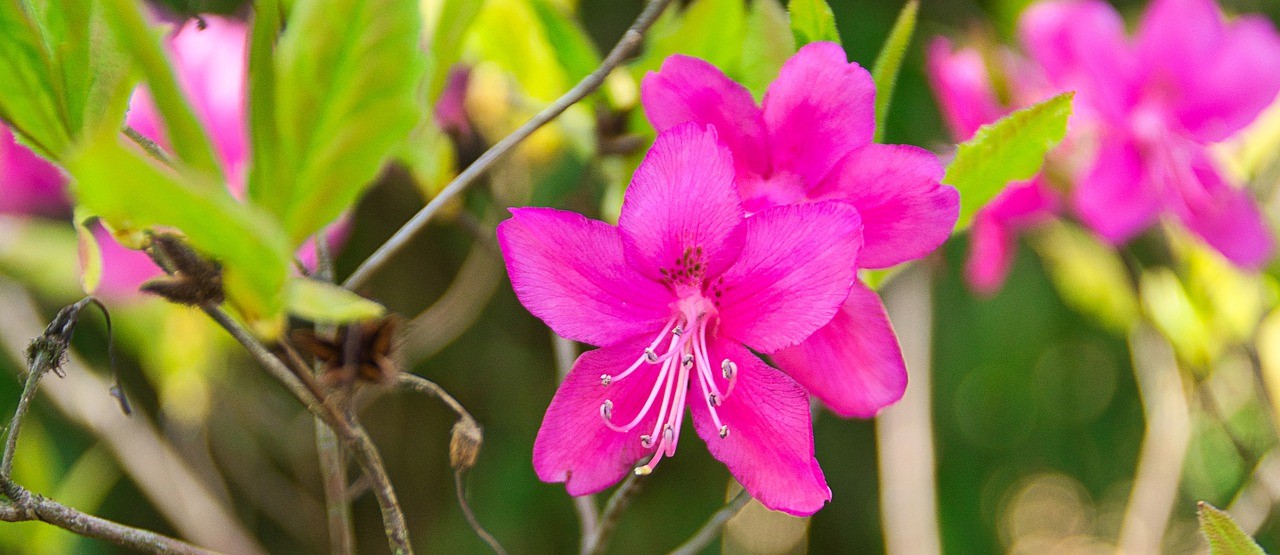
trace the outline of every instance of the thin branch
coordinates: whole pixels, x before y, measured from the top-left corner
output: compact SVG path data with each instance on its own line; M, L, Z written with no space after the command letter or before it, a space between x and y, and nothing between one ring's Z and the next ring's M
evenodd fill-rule
M355 549L351 507L347 497L348 474L347 455L335 432L318 416L313 416L319 467L321 471L330 542L330 551L335 555L354 555ZM314 237L316 260L314 279L331 283L334 279L334 266L326 229L322 228ZM327 329L317 329L317 333L333 334L332 326ZM297 355L290 349L292 356Z
M413 236L423 229L438 211L472 184L499 160L538 129L596 90L613 70L632 56L642 43L644 34L671 0L649 0L648 4L597 69L511 134L501 140L465 169L423 208L363 263L356 270L343 284L347 289L358 289L367 283L368 279L409 243Z
M1159 333L1145 325L1138 325L1129 338L1134 372L1142 399L1147 430L1142 442L1133 486L1123 518L1118 540L1119 549L1127 553L1159 553L1166 526L1176 500L1184 461L1191 435L1190 411L1182 378L1173 350Z
M935 452L931 412L932 278L932 267L926 262L901 271L883 289L886 308L900 341L909 379L905 393L899 402L880 413L875 423L880 481L880 503L886 553L893 555L936 554L942 552L938 519Z
M700 552L716 538L725 524L743 508L751 500L751 496L743 489L722 508L712 515L700 529L684 543L671 552L671 555L694 555Z
M574 496L573 501L580 525L580 546L585 547L591 539L599 523L599 514L594 495ZM573 341L561 337L553 331L550 332L557 366L559 381L563 381L571 370L573 363L577 356L577 346Z
M485 530L476 517L466 500L462 477L464 470L460 468L454 470L455 491L458 501L466 519L478 536L489 545L492 550L498 555L506 555L506 551L495 537Z
M580 553L584 555L596 555L604 552L612 535L621 519L621 515L630 504L638 492L643 481L641 476L629 472L628 475L607 502L588 540L581 546Z
M92 516L30 492L11 480L11 472L21 426L37 390L39 381L46 372L56 371L63 358L74 324L74 317L56 329L52 325L41 338L35 341L30 352L28 372L17 408L8 428L3 453L0 459L0 488L11 503L0 504L0 519L7 522L38 521L46 522L84 536L105 541L134 550L149 553L207 554L212 552L177 539Z
M124 134L142 148L150 155L160 162L169 167L174 167L174 163L172 158L160 145L153 141L131 126L124 126Z
M427 379L417 375L408 373L400 373L397 378L397 385L438 398L462 419L472 423L477 422L467 410L451 395L439 385Z

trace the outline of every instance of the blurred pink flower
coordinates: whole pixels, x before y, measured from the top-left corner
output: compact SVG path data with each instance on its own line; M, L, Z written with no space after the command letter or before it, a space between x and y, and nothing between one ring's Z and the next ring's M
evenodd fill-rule
M834 199L852 204L862 217L865 244L858 258L846 260L860 268L885 268L928 255L948 238L959 213L956 189L940 184L942 167L934 154L914 146L873 144L875 86L868 71L848 61L842 47L832 42L816 42L805 46L786 62L759 106L742 86L705 61L681 55L669 56L659 72L647 74L642 83L642 99L647 116L659 133L685 121L714 125L733 156L738 188L747 211L760 212L773 206ZM803 342L774 354L773 361L839 415L868 417L901 398L908 377L899 346L879 297L859 280L834 319Z
M67 205L64 188L65 179L57 168L17 142L11 131L0 123L0 214L21 215L55 215L66 211Z
M971 78L987 72L980 55L971 49L955 52L941 39L930 45L928 69L943 115L959 140L969 137L977 119L990 118L1064 90L1078 91L1067 142L1074 163L1063 172L1071 182L1070 208L1083 222L1112 244L1124 243L1165 216L1175 218L1240 267L1256 269L1272 259L1276 242L1256 204L1244 191L1226 182L1205 147L1238 132L1280 93L1280 39L1271 23L1258 16L1243 16L1228 24L1212 0L1155 0L1148 8L1133 38L1126 37L1124 22L1113 8L1101 0L1054 0L1031 5L1020 19L1019 38L1027 54L998 69L1010 72L1010 106L999 106L989 81ZM1035 193L1002 195L978 219L987 225L974 227L970 255L991 260L970 261L971 276L989 280L971 282L979 291L998 288L1000 260L1008 260L1016 231L1049 216L1056 202L1025 202L1030 197L1052 200L1053 190L1041 184Z
M832 319L855 281L854 261L861 245L859 213L846 203L828 202L766 208L746 219L734 183L734 159L711 128L689 123L661 133L632 179L616 227L568 212L542 208L512 209L513 217L499 225L498 236L515 293L523 304L561 336L602 347L581 355L552 401L534 445L534 468L544 481L564 482L571 496L595 493L616 482L647 454L653 457L638 473L651 471L662 457L674 455L686 404L697 432L746 490L768 508L798 515L813 514L831 497L814 455L808 397L800 386L751 352L773 353L799 342ZM695 382L700 392L688 395Z

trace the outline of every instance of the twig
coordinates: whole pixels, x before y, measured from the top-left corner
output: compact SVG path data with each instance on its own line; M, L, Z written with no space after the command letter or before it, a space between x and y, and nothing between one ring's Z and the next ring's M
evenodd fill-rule
M888 287L884 288L887 309L899 336L910 379L902 401L882 412L876 421L881 497L880 501L886 552L892 555L941 553L941 544L937 516L937 500L933 434L932 430L930 377L932 320L932 282L929 264L917 264L895 275Z
M59 370L74 324L74 317L60 323L65 309L42 336L33 342L28 361L28 374L16 409L7 431L3 454L0 458L0 488L11 503L0 504L0 521L15 522L38 520L55 525L81 535L110 542L134 550L150 553L206 554L211 552L177 539L92 516L30 492L11 480L11 472L21 426L37 390L39 381L46 372Z
M398 555L412 553L405 518L376 447L360 425L346 418L330 403L324 402L325 396L317 397L314 389L309 389L305 378L310 376L303 368L301 372L291 371L289 366L274 355L247 330L218 307L207 306L202 309L240 342L271 375L281 382L314 414L324 419L353 450L362 469L373 483L373 489L382 513L385 532L392 551Z
M167 152L161 146L130 126L125 126L123 131L126 136L132 140L142 148L150 155L168 167L174 167L174 162Z
M410 239L422 229L441 208L461 193L505 155L539 128L557 117L571 106L595 91L612 71L628 59L642 43L644 35L671 0L649 0L648 4L597 69L515 131L498 142L464 170L360 266L343 284L347 289L357 289L363 286L373 274L409 243Z
M1142 399L1147 430L1142 442L1133 486L1123 519L1118 541L1119 548L1126 553L1159 553L1166 526L1176 499L1184 460L1190 440L1190 413L1181 373L1172 349L1159 333L1140 323L1131 333L1129 339L1133 368Z
M313 416L319 467L321 471L330 540L330 551L335 555L353 555L355 551L351 507L347 497L348 472L347 455L335 432L318 416ZM316 262L314 278L331 284L334 279L334 267L326 229L322 229L314 235ZM333 334L330 326L328 330L317 329L318 333Z
M700 529L684 543L671 552L671 555L694 555L698 553L713 541L726 523L744 507L751 500L751 496L743 489L722 508L712 515Z
M90 372L77 372L74 379L44 382L41 389L56 408L103 443L146 497L180 534L199 544L221 551L249 555L265 553L219 497L211 492L155 430L146 413L135 413L131 418L115 417L116 401L103 394L111 384ZM0 344L12 360L27 364L24 338L37 336L41 330L36 324L41 318L30 298L21 288L6 280L0 279L0 326ZM72 352L68 352L69 367L73 369L88 367Z
M488 544L493 551L498 555L506 555L506 551L501 545L498 540L483 528L474 514L466 500L462 477L464 470L460 468L454 470L455 491L461 508L467 521L479 537Z
M595 555L603 553L623 513L639 490L642 483L642 478L635 474L630 472L607 502L588 540L583 543L580 552L584 555Z
M480 447L483 441L481 429L478 423L464 407L442 387L427 379L413 374L402 373L398 376L397 385L438 398L458 415L458 421L453 428L450 449L450 464L454 468L455 486L457 499L467 521L477 535L484 541L499 555L505 555L506 551L497 539L482 526L467 502L462 477L463 473L474 465Z

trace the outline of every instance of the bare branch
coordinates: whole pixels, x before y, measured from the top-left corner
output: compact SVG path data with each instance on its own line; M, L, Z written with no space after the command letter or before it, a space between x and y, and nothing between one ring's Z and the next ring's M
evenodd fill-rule
M603 553L623 513L639 490L642 483L642 477L633 473L630 472L607 502L599 518L598 523L594 528L588 539L580 548L580 553L584 555L594 555Z
M515 131L494 145L463 171L359 267L343 284L347 289L356 289L366 284L369 278L409 243L410 239L425 227L434 215L445 205L460 194L504 156L538 129L596 90L613 70L632 56L642 43L644 34L671 0L650 0L645 8L597 69Z
M474 514L465 498L465 493L462 479L463 469L459 468L454 470L455 491L461 508L467 521L479 537L488 544L493 551L498 555L506 555L506 551L501 545L498 540L483 528Z
M751 500L751 496L743 489L722 508L712 515L700 529L684 543L671 552L671 555L694 555L700 552L716 538L725 524L744 507Z

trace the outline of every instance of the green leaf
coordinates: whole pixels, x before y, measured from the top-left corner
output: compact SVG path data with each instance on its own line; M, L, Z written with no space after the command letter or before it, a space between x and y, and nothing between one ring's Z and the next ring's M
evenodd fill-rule
M299 0L276 47L276 120L279 133L278 155L279 167L273 184L255 183L260 202L283 222L290 244L296 246L350 208L377 175L384 161L419 121L420 109L416 94L426 63L419 42L420 19L416 0Z
M291 314L313 322L341 324L371 319L381 317L385 312L385 308L348 290L333 284L305 278L293 278L288 281L285 295L287 311Z
M179 173L162 171L119 142L114 135L103 135L91 141L69 159L68 167L76 195L83 206L117 228L134 229L157 226L173 227L185 234L193 246L221 263L224 271L224 284L229 297L245 319L261 333L269 336L282 308L281 295L291 258L284 234L270 217L251 206L238 202L218 183L208 182L208 176L188 171Z
M435 23L426 27L429 62L427 96L428 104L433 106L439 98L446 83L449 70L458 59L465 36L485 4L485 0L443 0L432 6L439 10L426 14L427 21ZM424 2L424 9L432 3Z
M168 138L178 159L193 169L221 179L221 168L215 156L213 146L179 87L175 74L161 46L158 34L150 28L138 2L134 0L102 0L107 20L119 42L142 71L157 109L163 118ZM221 184L212 184L213 187L221 188Z
M779 3L772 1L758 1L752 3L746 18L744 40L737 73L740 81L758 100L762 97L769 84L776 78L783 64L796 50L794 37L790 31L787 14Z
M738 65L740 54L739 45L743 45L746 26L746 6L741 0L694 0L681 12L670 8L658 19L648 33L648 46L642 58L631 67L638 81L647 71L657 70L669 55L678 53L700 58L722 69L732 69Z
M267 194L261 189L280 183L276 177L279 163L275 146L280 142L276 128L275 95L275 48L282 26L280 0L259 0L253 3L253 18L248 57L248 101L249 137L253 154L247 188L248 198L257 203Z
M825 41L840 43L841 41L836 25L833 13L826 0L791 0L788 4L788 11L790 15L791 27L797 49L812 42Z
M960 213L956 231L967 228L977 210L983 207L1010 182L1029 179L1039 172L1046 153L1065 137L1074 92L1067 92L1013 113L993 123L981 127L970 139L959 146L954 159L947 167L943 182L955 187L960 193Z
M78 256L80 264L82 288L86 294L93 295L101 281L103 270L103 261L100 247L90 226L94 217L81 207L77 207L74 212L73 221L77 236L78 248Z
M584 28L565 11L555 5L549 0L532 0L532 6L559 63L564 69L569 80L575 83L596 69L601 60L600 55Z
M1198 516L1201 532L1209 543L1211 555L1265 555L1265 551L1235 523L1228 514L1204 502L1199 502Z
M482 61L492 62L515 78L523 92L538 102L551 102L571 86L568 70L561 63L551 39L533 6L524 0L488 0L473 24L467 40L469 47Z
M37 23L21 2L5 1L0 3L0 97L0 117L18 131L25 143L38 153L52 160L60 160L72 142L69 122L62 115L60 97L51 79L50 57Z
M909 0L904 6L877 57L872 70L872 75L876 88L876 112L875 142L883 142L885 124L904 55L911 42L918 15L919 0Z

